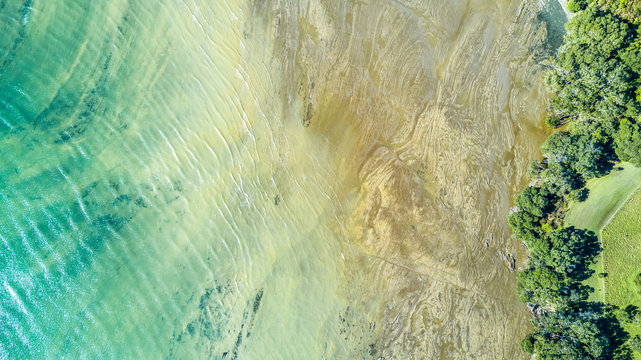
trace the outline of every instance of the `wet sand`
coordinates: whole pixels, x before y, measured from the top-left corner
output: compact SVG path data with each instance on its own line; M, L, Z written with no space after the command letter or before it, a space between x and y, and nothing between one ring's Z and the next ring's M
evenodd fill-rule
M528 312L515 296L515 276L498 253L513 254L520 266L526 257L518 242L512 239L505 222L514 192L525 185L527 165L538 156L538 146L546 135L542 120L547 95L542 80L545 59L558 43L564 17L558 2L542 3L514 1L462 1L446 2L381 1L301 2L276 1L254 5L254 12L264 16L263 29L270 32L283 84L281 94L282 102L289 104L308 133L327 141L340 168L342 195L354 209L346 209L341 229L348 239L341 246L351 269L345 277L347 296L354 299L354 307L377 314L376 347L385 358L492 359L526 358L517 345L528 327Z
M503 0L447 1L341 1L239 0L141 3L125 1L6 1L0 2L6 36L0 39L0 186L0 355L0 359L24 358L327 359L513 359L523 357L517 345L528 326L528 313L515 297L515 276L496 253L514 254L519 266L527 259L519 243L511 238L505 222L513 194L527 182L525 172L546 134L542 121L546 95L542 79L545 61L558 44L564 13L556 2Z

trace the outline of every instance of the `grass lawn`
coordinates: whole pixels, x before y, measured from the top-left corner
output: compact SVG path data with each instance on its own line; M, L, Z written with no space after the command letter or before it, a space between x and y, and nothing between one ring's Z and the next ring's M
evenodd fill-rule
M641 271L641 191L636 191L624 205L608 225L602 231L605 270L608 274L606 280L607 290L606 299L608 303L623 306L631 304L641 307L641 289L634 284L634 280Z
M605 269L608 274L606 280L606 302L622 307L629 305L635 305L641 308L641 287L634 282L641 271L641 189L638 189L616 214L612 220L606 225L601 234L604 248L603 252ZM627 325L623 327L633 336L641 333L641 326ZM641 354L635 352L635 359L641 359Z
M637 168L628 163L620 163L608 176L588 181L587 187L590 191L588 199L582 202L570 203L565 218L565 225L573 225L578 228L583 228L595 231L603 244L603 239L600 233L604 226L610 221L612 217L621 207L635 190L641 181L641 168ZM596 271L593 276L583 283L594 288L595 292L591 295L590 300L605 302L605 285L603 279L598 277L599 273L604 272L603 252L591 268ZM620 167L624 169L615 170Z

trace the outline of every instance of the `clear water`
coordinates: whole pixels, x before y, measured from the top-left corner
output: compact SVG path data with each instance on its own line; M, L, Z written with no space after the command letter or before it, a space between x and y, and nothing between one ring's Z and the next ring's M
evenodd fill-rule
M523 185L525 171L543 135L541 120L545 102L540 61L554 48L546 34L558 34L559 12L552 4L506 0L448 1L165 1L3 0L0 9L0 359L207 359L518 358L518 339L527 329L527 313L513 296L514 278L495 254L497 249L523 255L503 224L512 192ZM482 245L491 236L490 249Z

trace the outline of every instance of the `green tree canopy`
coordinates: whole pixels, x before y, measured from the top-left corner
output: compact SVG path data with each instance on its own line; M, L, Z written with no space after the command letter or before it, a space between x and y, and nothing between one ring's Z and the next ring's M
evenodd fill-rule
M570 0L567 4L567 10L574 13L585 9L588 5L588 1L586 0Z
M544 306L555 306L562 303L565 297L567 284L564 276L553 269L544 267L532 267L523 270L518 273L518 277L517 290L520 300L525 303L538 304Z
M609 149L597 138L588 134L577 134L566 131L560 131L552 134L540 148L548 162L548 168L541 173L541 177L551 188L560 193L565 193L582 187L585 180L607 174L611 168L611 155Z
M577 12L585 9L590 4L595 3L601 7L611 12L615 12L623 18L634 23L639 23L638 19L641 15L641 0L571 0L567 2L567 7L570 12Z
M636 166L641 166L641 127L636 123L634 123L626 119L622 119L618 132L615 138L615 151L620 160L624 161L628 161L632 163Z
M550 250L548 254L541 254L541 257L545 259L546 263L561 273L575 280L581 281L589 277L593 271L589 269L589 265L593 262L594 258L600 251L600 246L596 234L591 231L570 226L547 234L546 238L549 243Z
M635 38L629 23L611 13L602 11L595 5L591 5L570 19L566 26L567 32L558 54L553 60L554 70L549 73L547 81L556 95L551 104L554 111L561 114L566 114L576 117L598 118L603 117L617 117L623 115L638 114L638 105L635 98L636 82L636 74L621 58Z
M508 223L515 237L524 241L527 243L532 240L541 236L543 232L541 229L541 218L523 210L519 210L508 216Z
M637 352L641 352L641 337L640 335L636 335L630 339L629 342L631 349Z
M619 347L627 340L627 335L610 313L599 304L591 303L585 303L580 306L567 308L554 312L547 312L533 321L536 329L529 339L531 345L525 345L532 348L538 359L568 359L572 360L587 359L631 359L629 353Z
M541 172L540 177L544 186L554 193L561 195L567 194L574 190L582 188L585 184L584 178L574 170L572 168L569 164L552 161L545 170Z
M519 209L528 212L537 217L543 217L555 209L555 202L559 199L556 195L552 193L546 188L528 186L516 197L515 202Z

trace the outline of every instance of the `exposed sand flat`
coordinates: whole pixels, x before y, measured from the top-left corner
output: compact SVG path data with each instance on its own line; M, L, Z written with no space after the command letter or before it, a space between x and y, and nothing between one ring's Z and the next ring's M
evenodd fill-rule
M519 243L511 239L505 222L513 192L524 184L528 162L535 158L545 132L541 124L546 98L540 61L557 40L564 13L558 3L507 1L276 1L255 3L255 13L265 16L264 27L271 32L283 80L282 100L302 109L300 121L313 133L327 140L336 151L345 193L358 193L347 229L349 242L343 245L350 263L365 270L348 272L350 280L349 294L366 302L361 292L384 304L379 307L381 354L387 358L504 359L523 357L517 345L528 326L528 315L514 294L515 279L496 252L516 254L518 262L525 260Z

